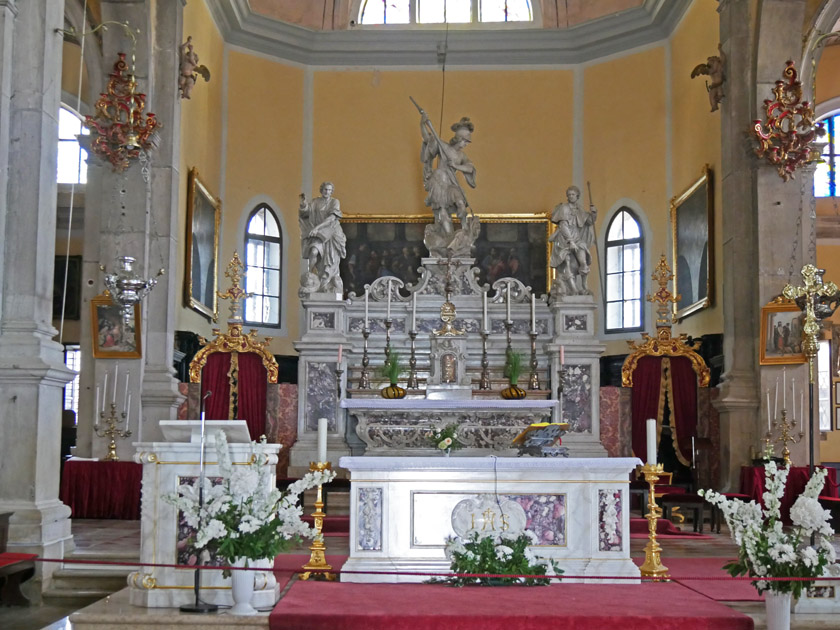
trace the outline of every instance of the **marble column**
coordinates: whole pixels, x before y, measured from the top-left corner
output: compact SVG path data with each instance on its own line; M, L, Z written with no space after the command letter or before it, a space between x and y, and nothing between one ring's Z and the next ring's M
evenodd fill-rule
M74 375L64 367L62 346L51 339L57 334L51 323L51 310L56 224L57 113L59 108L62 47L63 0L32 0L20 3L0 2L3 41L0 50L0 134L7 134L0 150L7 172L0 199L0 222L4 225L2 281L3 302L0 317L0 451L3 473L0 477L0 512L12 511L8 550L16 552L29 552L50 558L63 557L66 545L71 544L69 509L58 500L60 434L63 387ZM42 591L58 564L39 562L33 590ZM11 30L7 23L17 11Z

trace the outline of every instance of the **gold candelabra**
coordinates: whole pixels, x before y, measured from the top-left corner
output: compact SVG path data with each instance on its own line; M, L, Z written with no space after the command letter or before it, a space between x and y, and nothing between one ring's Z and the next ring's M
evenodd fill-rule
M656 535L657 521L662 515L662 510L655 502L655 486L660 477L665 472L662 464L648 464L642 466L641 471L649 484L648 501L648 513L646 517L649 523L649 541L645 548L645 560L640 569L642 577L653 577L657 581L666 581L670 578L668 568L661 563L661 548Z
M787 446L789 444L798 444L804 436L804 431L798 431L798 437L794 437L792 432L795 427L794 422L787 419L787 414L786 409L782 409L781 414L781 420L773 422L773 427L781 432L778 438L773 439L773 432L767 431L765 438L765 453L771 449L773 442L778 442L782 444L782 455L785 466L790 467L791 463L790 456L790 452Z
M106 461L120 461L116 453L116 437L125 438L131 436L132 432L127 427L121 430L117 428L118 423L126 421L126 413L123 412L118 415L116 409L116 402L110 403L110 414L106 417L104 410L99 413L99 418L107 423L107 427L103 429L100 425L98 420L94 425L94 431L98 437L108 437L110 441L107 454L104 459Z
M325 579L329 581L336 581L338 575L330 572L332 566L327 563L325 557L326 547L323 534L323 521L326 514L323 510L324 505L322 485L318 484L315 504L315 510L312 514L316 533L310 546L311 555L309 561L301 568L305 571L300 575L300 580L317 579ZM322 472L326 470L331 470L331 462L310 462L310 472Z

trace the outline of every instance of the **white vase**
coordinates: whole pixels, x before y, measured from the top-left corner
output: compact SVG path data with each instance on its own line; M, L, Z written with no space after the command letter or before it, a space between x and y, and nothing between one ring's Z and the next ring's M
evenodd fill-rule
M233 605L229 612L235 615L255 615L258 611L250 604L254 594L254 572L250 571L240 571L236 570L231 572ZM247 558L237 558L232 565L234 567L247 567Z
M791 604L791 593L787 592L783 593L770 590L764 593L765 600L766 620L766 625L768 630L790 630Z

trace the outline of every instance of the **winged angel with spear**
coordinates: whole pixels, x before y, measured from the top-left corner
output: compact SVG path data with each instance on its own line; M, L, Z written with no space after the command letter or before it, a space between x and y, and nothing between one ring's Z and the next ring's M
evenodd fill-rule
M474 188L476 169L463 150L471 141L471 134L475 126L466 116L451 126L454 136L446 144L436 133L426 112L410 97L421 115L421 132L423 140L421 151L424 185L427 195L424 203L432 209L434 214L434 224L426 228L424 242L433 257L469 257L480 228L480 223L470 207L463 189L457 178L458 171L470 187ZM462 225L460 230L455 230L452 218L454 213Z

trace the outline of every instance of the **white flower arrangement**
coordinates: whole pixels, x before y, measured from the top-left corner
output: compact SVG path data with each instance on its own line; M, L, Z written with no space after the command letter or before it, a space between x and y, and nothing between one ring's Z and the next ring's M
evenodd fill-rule
M757 578L753 583L760 593L768 590L782 593L789 592L797 599L803 590L813 585L813 581L770 581L760 578L805 578L822 576L824 567L836 560L831 538L834 532L829 524L830 513L822 508L817 499L827 474L825 469L817 469L789 511L793 526L785 531L780 514L780 507L789 471L786 467L778 468L772 460L765 465L766 491L763 496L764 509L753 501L746 503L737 499L728 499L715 491L698 491L710 503L720 508L730 529L733 539L739 546L739 560L723 566L733 576L746 575ZM814 546L809 545L813 534Z
M197 479L195 485L181 484L176 493L164 494L163 499L182 511L186 523L195 530L194 546L199 549L208 548L232 562L237 558L258 559L271 558L302 538L313 538L315 531L301 520L302 510L298 496L305 490L331 481L335 476L333 471L311 472L292 484L283 492L278 490L264 454L254 452L253 443L251 463L236 466L232 464L224 431L219 430L216 435L216 448L222 483L214 483L208 478L204 479L204 506L200 509Z
M458 438L457 424L450 424L442 427L434 427L427 431L425 435L432 442L433 447L442 451L452 450L456 450L462 447L462 445Z

